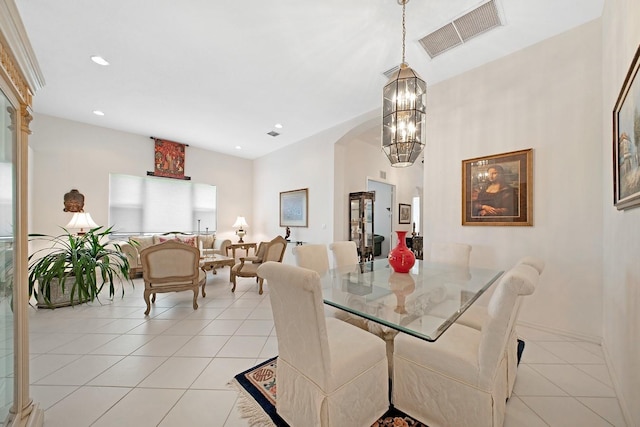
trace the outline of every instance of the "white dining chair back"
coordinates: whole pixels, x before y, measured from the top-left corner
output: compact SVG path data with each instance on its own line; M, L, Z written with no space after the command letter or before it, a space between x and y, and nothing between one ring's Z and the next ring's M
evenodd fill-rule
M518 361L518 336L515 322L519 316L520 309L524 301L520 296L516 302L514 309L514 320L509 337L506 349L507 367L506 365L508 383L507 394L506 398L511 397L515 383L517 373ZM457 323L479 330L482 330L488 322L489 315L487 306L474 304L458 318ZM526 265L532 267L540 274L544 271L545 264L543 260L530 256L525 256L518 261L517 265ZM537 286L538 281L534 282Z
M448 264L465 267L469 266L470 253L472 249L471 245L461 243L439 242L434 242L431 244L430 255L430 261L440 263Z
M358 256L356 243L353 241L337 241L329 244L329 249L332 251L334 264L334 268L341 268L347 266L355 265L359 263L359 258Z
M384 342L370 333L334 318L325 318L320 280L317 272L295 266L267 261L258 268L258 273L267 280L278 344L277 377L278 395L276 412L291 426L371 426L388 408L388 381L386 351Z
M327 246L323 244L306 244L308 245L294 246L293 251L297 266L315 271L322 275L326 273L329 269L329 260Z

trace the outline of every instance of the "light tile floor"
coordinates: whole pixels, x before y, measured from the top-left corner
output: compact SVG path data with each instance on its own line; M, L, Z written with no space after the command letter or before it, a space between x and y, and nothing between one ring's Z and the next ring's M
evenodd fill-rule
M31 395L45 410L45 426L50 427L97 426L219 426L232 427L249 425L240 416L236 407L237 394L226 383L236 374L277 354L277 344L266 283L264 296L258 295L255 279L240 279L235 293L231 292L226 267L216 275L208 274L207 297L199 299L199 310L192 310L190 292L160 294L148 318L144 317L143 282L136 278L134 290L127 284L124 299L117 295L112 302L103 297L103 303L51 310L30 310ZM522 327L519 331L526 345L513 396L507 404L505 427L566 426L625 426L600 346Z

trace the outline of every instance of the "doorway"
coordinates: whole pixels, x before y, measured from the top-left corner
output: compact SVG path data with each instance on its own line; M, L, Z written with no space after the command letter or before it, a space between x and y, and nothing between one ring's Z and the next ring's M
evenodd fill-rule
M374 214L374 222L373 226L374 234L374 258L386 258L390 250L392 240L393 208L393 202L395 190L395 186L390 184L371 179L367 179L367 191L375 191ZM379 242L380 248L379 252L376 250L376 235L378 236L385 239Z

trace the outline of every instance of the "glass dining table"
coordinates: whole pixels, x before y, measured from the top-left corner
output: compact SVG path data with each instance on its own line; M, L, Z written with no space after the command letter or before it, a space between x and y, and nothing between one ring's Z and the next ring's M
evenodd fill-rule
M455 266L418 260L409 273L395 273L385 258L373 261L330 270L321 277L322 290L324 303L389 328L403 332L428 341L435 341L453 323L502 275L503 271L481 268Z

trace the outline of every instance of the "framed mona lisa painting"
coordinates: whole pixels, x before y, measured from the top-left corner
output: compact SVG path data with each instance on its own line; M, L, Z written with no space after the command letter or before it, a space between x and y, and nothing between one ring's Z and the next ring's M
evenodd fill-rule
M532 149L523 150L471 159L462 161L462 225L524 226L533 226L533 206Z

